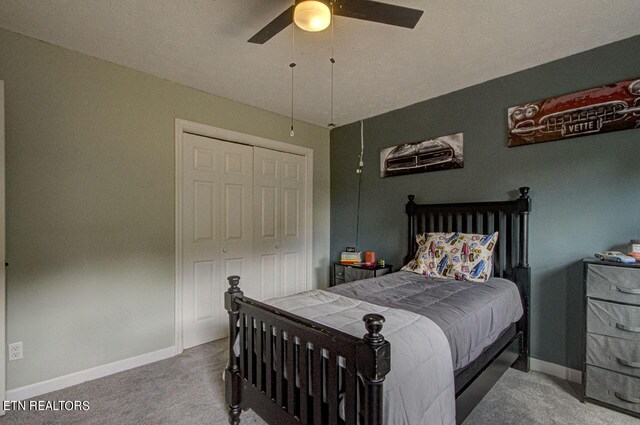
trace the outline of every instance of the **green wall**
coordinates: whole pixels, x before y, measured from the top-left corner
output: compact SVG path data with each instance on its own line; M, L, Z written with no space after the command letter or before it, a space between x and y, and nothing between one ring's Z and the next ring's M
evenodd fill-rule
M329 267L329 130L297 122L295 139L289 136L288 118L156 78L136 71L0 29L0 80L4 80L6 93L7 257L7 342L24 341L24 359L8 363L8 390L174 345L174 119L181 118L314 149L314 281L322 286L327 282Z
M626 245L631 238L640 238L640 130L630 130L523 147L506 148L507 107L631 78L640 78L640 36L520 72L364 120L365 164L362 181L362 202L360 218L360 249L374 250L389 263L399 266L406 249L406 216L403 208L408 194L415 194L419 203L501 200L516 196L518 186L530 186L533 205L531 220L530 262L532 267L532 357L577 369L581 368L583 319L581 259L597 251ZM336 261L344 247L354 243L357 199L357 157L360 147L358 122L331 131L331 258ZM379 175L379 148L450 134L464 131L464 169L419 174L381 179Z

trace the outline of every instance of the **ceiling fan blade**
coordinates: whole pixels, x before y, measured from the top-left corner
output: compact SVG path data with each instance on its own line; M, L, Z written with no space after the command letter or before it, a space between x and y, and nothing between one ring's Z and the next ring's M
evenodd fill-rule
M339 1L334 9L334 14L341 16L370 21L413 29L417 24L424 11L415 9L383 3L367 0L349 0L347 1Z
M252 37L247 42L258 44L263 44L269 40L274 36L283 30L293 22L293 16L294 6L291 6L268 24Z

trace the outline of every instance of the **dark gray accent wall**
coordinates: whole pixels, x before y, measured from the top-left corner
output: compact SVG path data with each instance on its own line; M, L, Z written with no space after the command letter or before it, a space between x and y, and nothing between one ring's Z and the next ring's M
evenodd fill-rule
M405 253L407 224L404 207L408 194L415 194L418 203L502 200L516 196L518 186L530 186L533 205L531 220L530 262L532 267L532 357L576 369L581 368L583 320L581 259L597 251L614 248L624 249L631 238L640 238L640 130L630 130L507 149L507 107L573 92L640 76L640 35L629 39L474 86L365 120L364 125L365 148L360 220L359 249L375 251L389 263L399 266ZM355 244L358 176L356 172L360 144L359 121L331 131L331 255L335 261L345 246ZM386 178L379 178L379 148L450 134L464 132L464 168L460 169Z

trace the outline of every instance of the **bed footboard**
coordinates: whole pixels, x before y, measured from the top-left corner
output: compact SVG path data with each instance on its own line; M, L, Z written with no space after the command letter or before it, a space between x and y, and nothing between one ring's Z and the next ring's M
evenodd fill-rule
M225 389L230 424L239 425L242 410L252 409L269 424L335 425L339 424L354 425L358 423L369 425L381 425L383 416L383 382L390 369L390 346L381 333L385 317L377 314L368 314L363 317L367 333L361 339L245 297L239 287L240 276L229 276L229 290L225 294L225 306L229 315L229 362L225 372Z

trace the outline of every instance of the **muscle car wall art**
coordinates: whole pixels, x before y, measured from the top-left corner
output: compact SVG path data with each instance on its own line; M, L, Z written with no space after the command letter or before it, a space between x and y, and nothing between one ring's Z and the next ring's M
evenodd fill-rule
M380 149L380 177L386 177L409 174L436 171L463 167L463 133L455 134L408 144L404 144Z
M600 133L636 128L640 128L640 79L632 79L596 88L513 107L508 109L508 146L511 147L544 142Z

